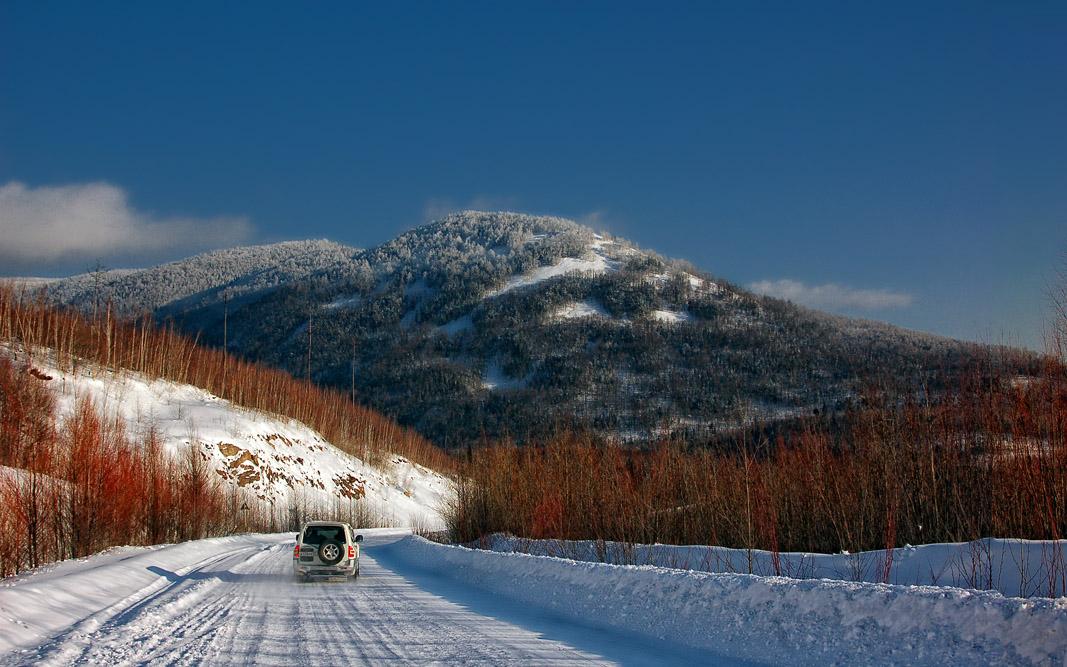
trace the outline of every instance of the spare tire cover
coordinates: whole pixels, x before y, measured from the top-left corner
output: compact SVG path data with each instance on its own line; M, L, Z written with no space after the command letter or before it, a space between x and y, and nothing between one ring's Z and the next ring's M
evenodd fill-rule
M344 550L342 544L334 540L326 540L319 546L318 553L319 559L325 564L330 565L334 565L341 561L344 555Z

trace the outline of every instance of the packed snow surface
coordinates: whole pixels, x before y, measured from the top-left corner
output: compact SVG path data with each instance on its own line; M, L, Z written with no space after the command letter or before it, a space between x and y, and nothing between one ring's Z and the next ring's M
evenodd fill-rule
M749 664L1063 664L1067 656L1067 601L1007 598L995 593L955 589L693 572L648 566L625 566L443 546L389 529L366 531L359 578L352 582L297 583L290 574L293 534L232 536L153 548L119 548L85 559L57 564L0 582L0 662L7 665L56 664L376 664L380 663L712 665Z

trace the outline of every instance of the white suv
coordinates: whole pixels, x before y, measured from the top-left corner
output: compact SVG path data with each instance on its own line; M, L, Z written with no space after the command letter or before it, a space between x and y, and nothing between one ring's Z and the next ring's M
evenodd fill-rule
M313 576L348 576L357 577L359 573L359 543L363 541L363 535L355 535L348 523L328 521L314 521L304 524L297 537L293 558L293 575L307 581Z

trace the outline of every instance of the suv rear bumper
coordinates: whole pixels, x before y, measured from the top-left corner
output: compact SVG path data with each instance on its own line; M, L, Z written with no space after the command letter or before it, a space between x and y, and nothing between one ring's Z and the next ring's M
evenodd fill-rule
M300 576L350 576L354 574L356 570L356 560L348 560L343 563L335 566L313 565L294 563L294 574Z

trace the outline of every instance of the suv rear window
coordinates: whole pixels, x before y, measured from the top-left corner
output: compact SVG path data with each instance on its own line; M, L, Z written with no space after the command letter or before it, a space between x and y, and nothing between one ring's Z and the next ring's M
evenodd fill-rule
M344 528L340 526L310 526L306 528L303 538L303 544L318 545L328 540L332 540L340 542L345 542Z

